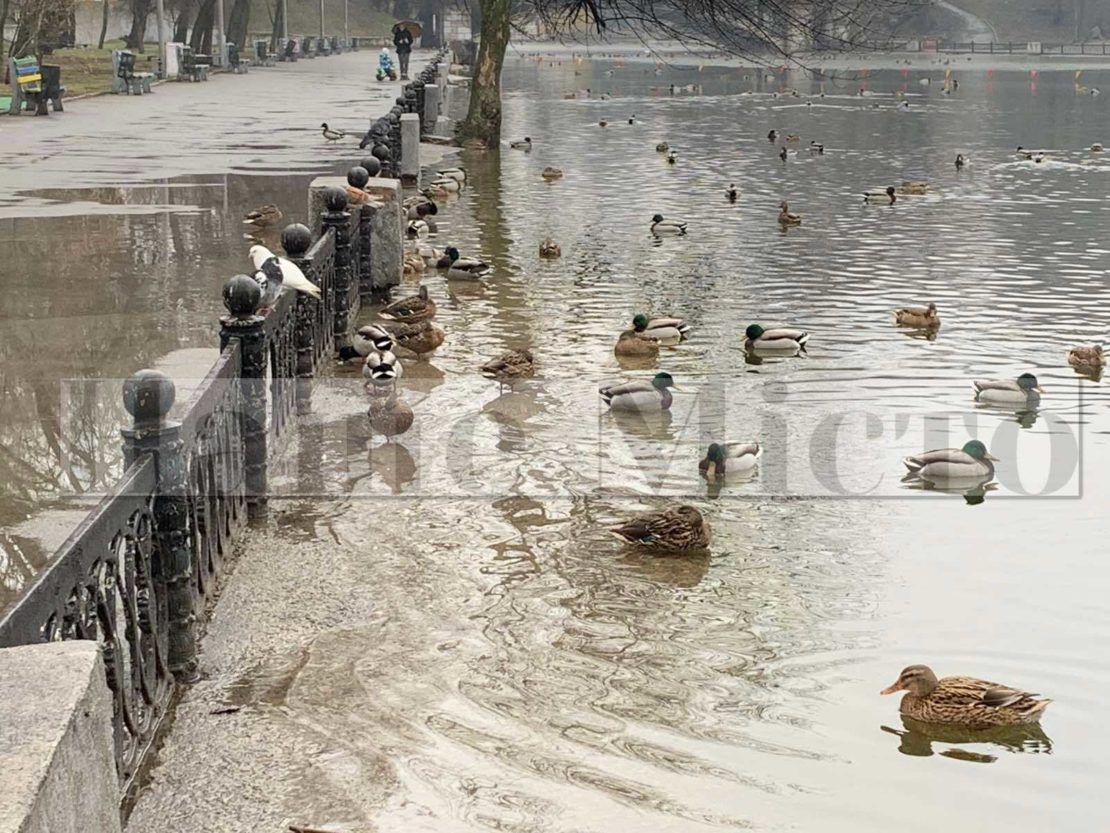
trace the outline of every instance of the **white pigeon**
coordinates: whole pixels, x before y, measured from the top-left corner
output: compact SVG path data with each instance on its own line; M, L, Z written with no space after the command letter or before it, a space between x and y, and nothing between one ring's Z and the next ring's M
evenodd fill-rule
M260 245L253 245L249 251L249 256L255 269L277 284L286 287L302 292L317 300L321 298L320 289L308 279L297 265L285 258L276 255L267 248Z

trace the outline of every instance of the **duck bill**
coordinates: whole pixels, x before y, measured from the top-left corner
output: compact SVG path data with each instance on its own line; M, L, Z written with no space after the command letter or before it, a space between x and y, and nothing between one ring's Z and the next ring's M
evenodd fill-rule
M988 453L985 454L983 459L988 460L994 462L1000 462L1000 459Z
M706 475L706 479L710 482L715 482L717 478L717 464L714 462L709 462L705 473Z
M673 384L669 386L672 391L682 393L687 392L682 388Z
M884 689L879 693L882 695L887 695L895 693L901 690L903 690L901 684L900 686L900 681L896 681L896 682Z
M1046 390L1043 386L1037 386L1033 387L1033 390L1041 394L1045 394Z

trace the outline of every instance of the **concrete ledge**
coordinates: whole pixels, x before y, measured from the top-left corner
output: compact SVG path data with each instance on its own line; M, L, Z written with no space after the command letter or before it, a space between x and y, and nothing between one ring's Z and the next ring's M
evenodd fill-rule
M120 833L118 783L113 750L112 703L98 646L92 641L69 641L0 649L0 833Z

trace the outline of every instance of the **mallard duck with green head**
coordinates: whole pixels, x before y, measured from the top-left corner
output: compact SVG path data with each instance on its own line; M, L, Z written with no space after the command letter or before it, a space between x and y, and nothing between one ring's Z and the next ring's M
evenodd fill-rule
M797 329L784 327L767 329L758 324L753 323L746 328L745 349L751 352L766 353L796 354L805 350L809 337L808 332Z
M444 256L437 263L437 268L447 269L447 278L465 280L476 280L486 277L491 271L489 264L479 259L462 257L458 249L453 246L445 248Z
M762 454L762 446L757 442L745 443L713 443L709 445L706 455L699 463L699 471L711 484L725 479L726 475L743 474L750 473L756 466Z
M893 186L886 187L888 188L872 190L864 192L863 198L865 203L874 204L885 204L890 205L895 203L897 199L896 190Z
M992 477L994 473L994 464L999 459L989 454L986 445L978 440L970 440L960 449L950 448L928 451L904 458L903 462L910 474L928 480L937 481L979 479Z
M1034 408L1038 406L1043 392L1035 375L1027 372L1022 374L1015 379L1001 380L973 380L976 401L988 405L1007 407Z
M608 530L624 543L657 551L678 553L707 549L712 542L712 532L709 524L695 507L683 504L669 509L640 514L624 523Z
M662 317L650 318L646 314L640 313L634 316L632 323L634 331L642 337L652 339L664 345L672 345L688 339L690 328L684 319L673 317Z
M666 236L685 235L687 232L687 223L682 221L665 219L663 215L658 213L652 216L652 223L650 229L655 236Z
M671 407L673 400L671 389L678 390L670 373L660 372L651 379L638 379L600 387L599 393L603 401L613 410L625 410L646 412L667 410Z
M886 695L902 691L907 691L900 704L900 713L925 723L959 724L972 729L1029 724L1038 722L1051 700L1037 699L1038 695L1010 687L972 677L956 676L938 678L928 666L918 664L909 666L902 670L897 680L879 693Z

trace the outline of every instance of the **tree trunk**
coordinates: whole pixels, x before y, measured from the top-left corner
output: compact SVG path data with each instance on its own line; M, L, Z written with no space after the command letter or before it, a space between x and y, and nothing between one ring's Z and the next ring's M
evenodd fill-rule
M214 21L214 14L215 0L205 0L201 6L196 17L189 44L196 54L208 54L211 42L211 34Z
M190 9L182 9L174 23L172 41L176 43L185 43L188 39L190 19Z
M150 11L150 0L131 0L132 18L131 31L125 40L127 47L141 53L145 51L145 36L147 21Z
M281 0L275 0L275 9L273 15L273 25L270 46L270 50L276 54L279 52L279 46L283 33L283 10Z
M250 8L250 0L235 0L229 18L226 33L227 40L236 44L242 55L246 49L246 42L249 24Z
M496 146L500 140L502 114L500 81L503 63L511 33L510 0L481 0L482 19L480 44L472 76L468 114L458 129L457 138L465 144L489 147Z
M4 58L4 39L3 35L5 28L9 11L9 0L0 0L0 77L2 77L5 84L10 83L10 79L7 78L8 72L8 67L7 62Z
M102 16L101 27L98 40L98 49L103 49L109 22L109 12L110 4L109 0L102 0Z

